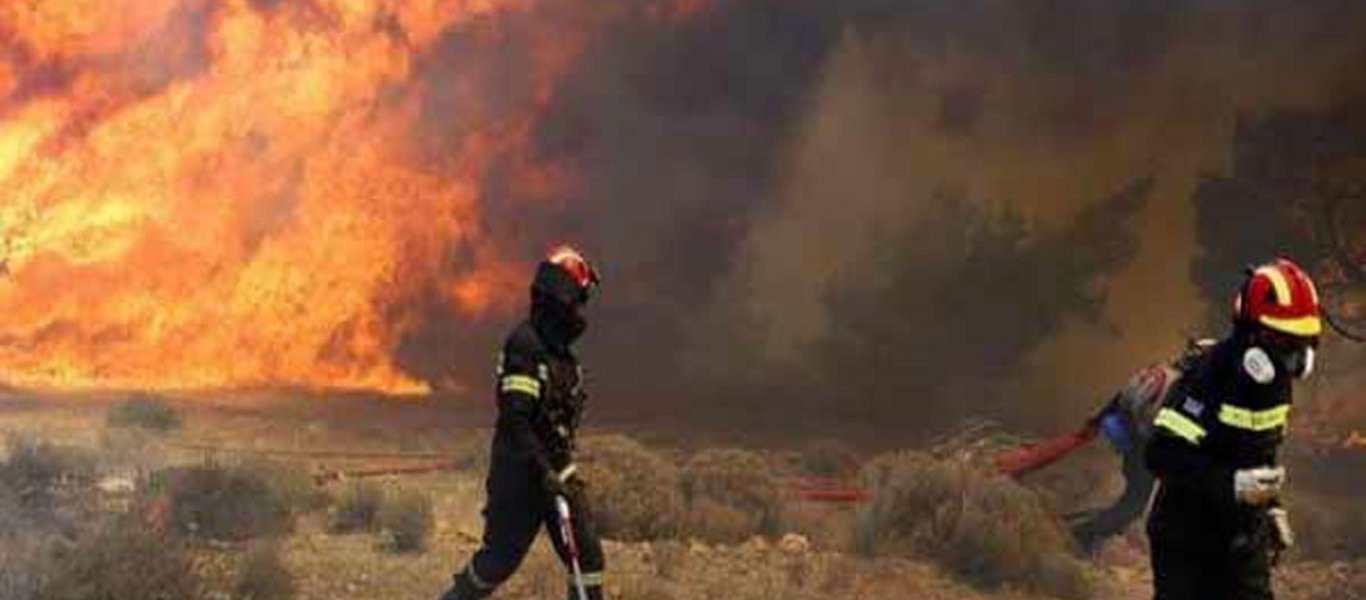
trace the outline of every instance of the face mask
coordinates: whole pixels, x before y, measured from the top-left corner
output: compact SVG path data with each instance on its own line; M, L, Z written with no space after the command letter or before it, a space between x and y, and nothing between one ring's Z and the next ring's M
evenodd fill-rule
M1313 347L1307 347L1291 356L1291 362L1288 365L1290 372L1298 378L1302 379L1306 379L1312 375L1315 365L1315 351Z
M1312 374L1315 364L1315 350L1311 347L1305 347L1291 350L1277 352L1277 362L1282 370L1293 377L1300 379L1308 378Z

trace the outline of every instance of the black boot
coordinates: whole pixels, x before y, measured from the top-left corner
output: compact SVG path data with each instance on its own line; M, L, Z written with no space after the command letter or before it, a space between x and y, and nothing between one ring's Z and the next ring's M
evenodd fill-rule
M468 570L465 570L455 576L453 586L442 595L438 600L482 600L491 594L492 590L486 590L481 588L474 583L468 575Z

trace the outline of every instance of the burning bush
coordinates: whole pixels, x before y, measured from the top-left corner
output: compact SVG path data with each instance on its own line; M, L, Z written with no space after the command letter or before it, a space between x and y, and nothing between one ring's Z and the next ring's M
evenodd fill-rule
M293 597L295 592L294 577L283 563L278 545L274 543L260 543L252 546L247 552L243 559L242 569L237 579L234 596L243 600L286 600Z
M1083 598L1091 595L1091 577L1086 567L1070 553L1068 536L1059 520L1044 505L1039 496L1004 477L989 475L959 463L937 460L923 453L907 452L883 456L871 462L863 471L864 482L872 494L872 500L859 514L856 537L859 550L871 555L893 554L934 560L973 583L990 586L1012 583L1064 598Z
M426 494L416 490L399 489L386 496L376 516L376 524L380 528L383 538L381 545L383 549L393 552L419 552L425 550L434 522L432 502Z
M585 439L580 457L590 502L603 536L622 541L644 541L673 536L677 531L682 502L677 468L656 453L628 437L613 435Z
M56 548L42 563L34 597L46 600L108 600L141 599L194 600L205 597L203 585L195 571L193 562L183 543L176 538L158 533L137 519L126 517L113 520L96 530L80 536L69 546Z
M164 433L179 429L183 425L178 411L166 400L158 396L148 395L135 395L111 407L106 416L106 426L113 429L128 428L136 428L160 433Z
M736 543L754 535L771 535L777 533L781 522L782 502L780 486L761 456L752 452L736 449L712 449L700 452L686 464L682 476L683 497L686 504L685 525L687 533L704 540L720 543Z
M159 474L157 485L165 489L170 523L177 530L204 538L236 541L288 533L292 528L294 515L318 507L321 497L306 474L282 466L265 463L224 464L207 463L202 465L173 468Z
M347 484L328 511L328 530L334 533L346 533L369 530L374 526L376 518L384 501L383 490L373 483L362 481L355 481Z

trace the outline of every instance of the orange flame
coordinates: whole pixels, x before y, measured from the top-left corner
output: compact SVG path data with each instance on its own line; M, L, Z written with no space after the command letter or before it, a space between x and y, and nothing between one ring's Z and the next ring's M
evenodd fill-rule
M455 144L458 153L439 171L422 167L414 141L425 96L414 66L448 32L529 8L526 0L313 0L307 3L260 0L26 0L0 6L0 380L23 387L172 389L271 386L368 389L394 393L424 393L428 385L403 372L392 357L402 337L420 325L416 300L436 293L458 314L476 316L503 309L520 298L517 267L479 230L479 177L496 153L519 147L583 40L550 30L533 54L537 98L512 117L478 124ZM525 186L559 186L565 177L552 166L527 165ZM473 257L460 269L449 265L455 249Z

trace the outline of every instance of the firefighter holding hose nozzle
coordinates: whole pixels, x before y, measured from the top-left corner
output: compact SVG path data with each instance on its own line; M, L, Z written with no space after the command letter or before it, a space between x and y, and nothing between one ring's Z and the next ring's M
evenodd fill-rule
M1278 450L1286 435L1295 381L1313 373L1315 351L1322 328L1318 293L1311 278L1290 260L1281 259L1249 270L1235 299L1232 333L1189 364L1154 417L1152 439L1146 450L1146 464L1160 482L1148 524L1156 600L1272 600L1271 569L1280 554L1294 542L1281 501L1286 469L1278 464Z

